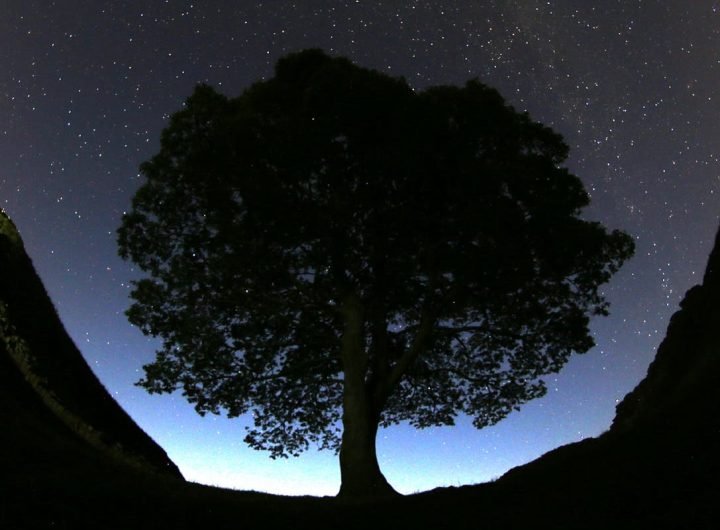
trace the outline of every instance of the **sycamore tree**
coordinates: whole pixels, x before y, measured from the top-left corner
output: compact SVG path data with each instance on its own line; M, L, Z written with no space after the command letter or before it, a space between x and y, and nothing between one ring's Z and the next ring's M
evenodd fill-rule
M120 255L135 262L147 276L134 284L128 318L146 334L162 338L162 347L138 384L153 393L181 391L201 414L253 415L245 442L276 457L296 455L311 446L339 451L342 496L386 495L394 492L379 469L374 445L378 428L404 422L418 428L452 424L459 414L471 416L477 429L496 423L521 404L546 393L542 376L559 371L573 352L585 352L594 345L588 329L590 316L607 314L607 304L599 289L634 251L631 237L579 217L589 199L579 179L562 166L569 152L561 136L505 104L498 92L474 80L462 87L440 86L416 92L405 82L311 49L279 60L272 78L255 84L233 99L199 85L162 133L160 152L140 167L145 178L118 230Z

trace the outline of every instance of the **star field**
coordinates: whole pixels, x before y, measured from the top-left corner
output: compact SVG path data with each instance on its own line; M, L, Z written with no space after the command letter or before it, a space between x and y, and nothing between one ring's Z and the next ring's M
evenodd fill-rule
M139 275L116 255L115 230L141 180L137 166L158 151L160 131L198 82L207 83L234 97L253 82L271 76L275 60L289 52L315 46L394 76L403 76L417 90L440 84L461 84L474 77L498 89L512 105L562 133L571 149L568 167L582 179L593 200L584 215L635 236L637 253L606 287L612 316L592 323L597 346L548 379L549 395L525 406L498 425L478 432L461 418L457 427L416 431L406 426L381 431L378 443L381 465L389 481L401 492L486 481L557 446L605 431L611 422L615 405L643 376L686 289L700 282L718 223L720 203L720 4L712 1L609 0L601 3L568 0L404 1L178 1L5 0L0 7L0 206L12 217L66 327L101 380L139 425L164 447L188 479L237 488L299 494L335 494L340 482L335 455L312 452L296 460L274 461L243 446L243 419L199 418L180 396L150 396L134 385L155 347L125 320L130 280Z

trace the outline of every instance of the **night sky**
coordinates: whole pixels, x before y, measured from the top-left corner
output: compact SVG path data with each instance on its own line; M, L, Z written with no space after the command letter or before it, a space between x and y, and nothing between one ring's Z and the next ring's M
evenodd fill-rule
M339 471L335 454L310 452L298 459L273 461L243 445L245 420L198 416L180 395L151 396L133 385L154 355L155 344L126 322L130 281L139 273L118 258L115 232L141 180L137 166L158 151L160 132L197 83L205 82L234 97L253 82L271 76L275 61L286 53L314 46L394 76L403 76L416 89L477 79L498 89L514 107L563 134L572 151L567 166L582 179L593 201L583 216L629 232L636 239L636 255L606 287L612 316L592 321L597 346L583 356L575 356L560 374L548 377L548 396L530 403L498 425L478 432L463 418L456 427L418 431L402 426L380 432L378 447L381 466L389 481L402 493L487 481L560 445L599 434L609 427L616 404L643 376L685 291L700 281L717 227L720 208L720 2L697 0L567 0L363 1L204 1L0 0L0 205L15 222L64 324L97 375L117 400L168 453L189 480L236 488L295 494L335 495L339 486Z

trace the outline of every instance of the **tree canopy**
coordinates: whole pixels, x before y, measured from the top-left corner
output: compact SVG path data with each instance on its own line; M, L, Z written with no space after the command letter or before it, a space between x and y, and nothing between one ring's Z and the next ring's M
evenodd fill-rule
M253 414L245 442L274 456L297 455L311 445L340 451L342 493L356 496L390 491L377 465L374 446L377 428L405 421L416 427L451 425L458 414L468 414L478 429L497 422L522 403L545 394L542 376L559 370L573 352L585 352L594 345L588 329L590 316L607 314L608 304L598 290L634 252L631 237L580 217L589 199L580 180L562 166L569 150L560 135L507 105L498 92L473 79L463 87L440 86L414 92L406 82L311 49L279 60L273 78L252 85L238 97L228 98L201 84L163 130L160 152L140 167L145 179L119 229L120 256L133 261L148 275L135 283L128 318L145 333L162 338L163 344L139 384L151 392L181 391L200 413Z

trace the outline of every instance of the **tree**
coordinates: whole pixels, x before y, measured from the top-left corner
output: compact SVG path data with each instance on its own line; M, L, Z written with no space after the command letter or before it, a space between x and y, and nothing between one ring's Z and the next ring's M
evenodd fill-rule
M393 491L379 469L374 446L378 428L405 421L418 428L452 424L458 414L469 414L478 428L497 422L522 403L545 394L542 376L559 370L572 352L585 352L594 344L587 329L591 314L607 314L607 303L598 290L633 252L632 238L578 217L589 199L579 179L560 166L569 152L561 136L508 106L496 91L472 80L463 87L439 86L415 93L405 82L311 49L278 60L273 78L253 85L236 98L226 98L207 86L199 86L163 132L160 152L140 168L146 178L118 232L120 255L135 262L149 276L135 283L128 318L145 333L163 338L163 345L138 384L152 392L182 391L199 413L226 413L230 418L252 412L254 423L245 440L251 447L269 451L272 457L296 455L310 446L339 450L343 496L384 495Z

